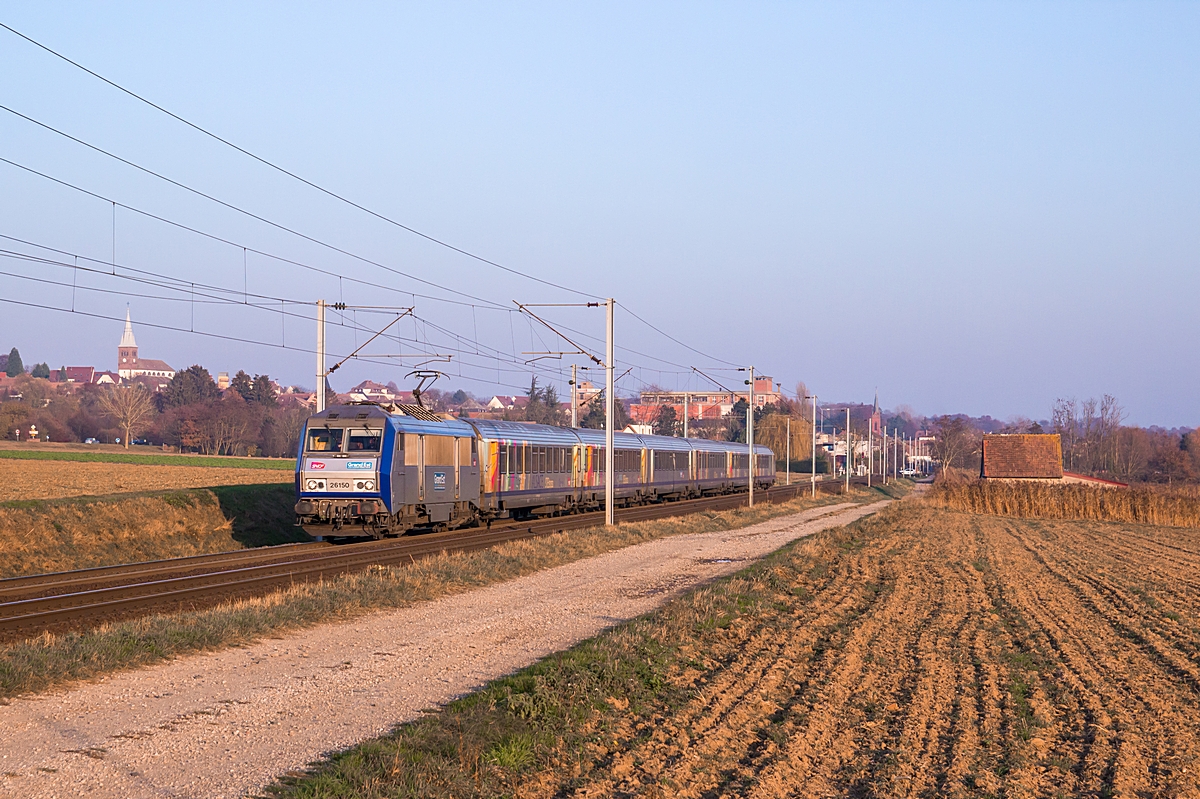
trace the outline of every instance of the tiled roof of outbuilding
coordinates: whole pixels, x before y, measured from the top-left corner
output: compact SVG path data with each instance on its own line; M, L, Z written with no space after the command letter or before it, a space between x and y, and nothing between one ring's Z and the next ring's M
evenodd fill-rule
M1023 434L1013 435L991 434L983 437L981 478L1042 479L1063 478L1061 440L1058 434Z

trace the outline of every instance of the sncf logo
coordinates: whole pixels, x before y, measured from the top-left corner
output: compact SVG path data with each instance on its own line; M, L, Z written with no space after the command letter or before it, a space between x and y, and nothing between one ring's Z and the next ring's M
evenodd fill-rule
M309 468L311 470L320 470L325 468L326 464L321 461L310 461Z

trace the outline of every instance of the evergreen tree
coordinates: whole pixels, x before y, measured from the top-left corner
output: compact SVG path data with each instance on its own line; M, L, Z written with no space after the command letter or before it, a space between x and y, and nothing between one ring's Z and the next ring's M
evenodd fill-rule
M65 365L60 368L58 375L58 381L64 383L68 381L68 377Z
M597 429L605 429L606 411L605 393L602 389L588 404L586 413L580 418L580 426L584 428ZM614 431L622 431L629 423L629 415L624 405L618 398L614 405Z
M25 369L18 349L14 346L9 353L6 368L6 375L9 377L16 377L24 374Z
M239 370L230 382L229 389L235 392L248 402L253 400L253 383L251 377L243 370Z
M35 364L31 372L31 377L48 379L50 376L50 371L47 363L40 363L39 364Z
M527 393L529 400L524 410L523 416L524 420L548 425L561 426L564 421L565 414L559 407L556 389L552 386L538 388L536 375L531 380L531 385Z
M662 405L654 419L652 426L654 434L665 436L675 436L679 425L675 408L671 405Z
M177 373L165 390L160 395L162 405L166 407L178 407L214 399L218 396L219 391L209 372L200 365L193 365L182 371Z
M252 401L255 403L264 407L274 407L277 403L277 399L275 389L268 375L256 375L253 381L252 388Z
M725 423L725 437L727 441L745 443L746 437L746 414L750 404L743 398L739 398L726 418Z

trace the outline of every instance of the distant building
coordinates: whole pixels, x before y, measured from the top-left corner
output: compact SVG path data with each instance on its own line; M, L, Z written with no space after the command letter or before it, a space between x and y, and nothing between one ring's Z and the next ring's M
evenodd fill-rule
M499 411L523 409L528 405L529 397L523 396L495 395L490 399L486 405L487 409L494 411Z
M364 402L390 403L397 401L398 393L388 386L369 380L364 380L348 392L351 401Z
M87 366L76 366L72 367L65 367L66 377L65 382L72 383L89 384L93 382L96 372L95 367Z
M127 309L127 317L123 334L119 345L118 364L117 373L120 379L128 380L143 375L171 380L177 372L161 360L139 358L137 345L133 332L129 313Z
M1019 434L1013 435L989 434L983 436L981 467L981 479L1057 481L1063 479L1062 455L1060 435L1054 434Z
M981 478L986 479L1012 481L1029 481L1084 484L1100 487L1128 487L1123 483L1064 471L1060 436L1056 434L986 434L983 438L981 466Z
M878 400L878 392L876 391L874 403L871 415L869 418L870 428L872 434L876 440L880 440L883 433L883 425L882 414Z

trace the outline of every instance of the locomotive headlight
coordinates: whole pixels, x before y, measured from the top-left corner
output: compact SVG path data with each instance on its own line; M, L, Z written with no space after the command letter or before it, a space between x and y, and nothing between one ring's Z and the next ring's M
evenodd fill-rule
M364 482L364 489L369 491L374 490L375 485L373 480L368 480Z
M318 489L319 481L311 479L307 481L307 489L311 491Z
M363 490L365 487L365 482L360 480L355 483L355 486L357 490Z

